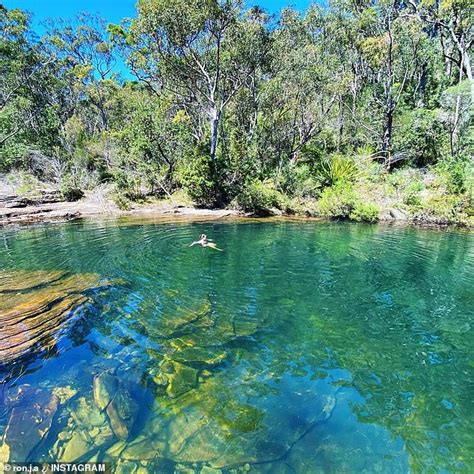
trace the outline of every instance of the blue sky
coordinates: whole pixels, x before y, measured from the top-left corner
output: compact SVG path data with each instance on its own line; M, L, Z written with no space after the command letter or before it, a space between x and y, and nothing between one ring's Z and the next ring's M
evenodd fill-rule
M42 24L47 18L74 18L78 13L87 12L100 15L107 23L118 23L122 19L126 17L133 17L135 14L135 5L137 0L0 0L0 4L4 4L9 9L18 8L28 11L33 14L33 29L40 37L44 31ZM312 0L247 0L247 5L251 6L256 4L261 6L266 10L270 12L279 12L283 7L289 6L304 11L310 4ZM124 79L131 79L132 77L125 66L122 60L119 58L114 70L120 73Z
M136 0L4 0L0 0L8 9L19 8L33 13L34 24L37 28L46 18L71 18L80 12L87 12L98 14L108 22L115 23L119 22L122 18L127 17L134 16ZM246 3L250 5L258 4L270 12L277 12L287 5L304 11L310 3L310 0L250 0Z

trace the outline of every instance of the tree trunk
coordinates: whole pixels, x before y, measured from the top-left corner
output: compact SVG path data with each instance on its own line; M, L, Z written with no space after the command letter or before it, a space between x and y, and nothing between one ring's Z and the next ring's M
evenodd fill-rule
M460 108L461 102L461 96L459 92L456 98L456 103L453 123L453 127L451 135L451 151L452 155L455 155L457 150L458 128ZM461 63L459 70L459 74L458 85L460 85L462 81L463 75L463 68ZM472 82L471 85L472 88Z
M467 78L471 81L473 81L473 76L471 63L468 51L465 51L463 61L466 74Z
M393 107L389 107L386 112L385 119L382 142L382 150L385 155L386 163L389 163L390 157L391 146L393 126L393 118L394 112Z
M219 129L220 115L217 110L213 110L211 118L211 143L210 154L211 160L214 164L216 158L216 154L218 141L218 133Z

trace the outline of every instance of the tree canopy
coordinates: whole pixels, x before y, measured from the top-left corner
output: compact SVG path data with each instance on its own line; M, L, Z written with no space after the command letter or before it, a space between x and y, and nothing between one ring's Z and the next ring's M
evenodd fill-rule
M226 205L264 188L290 197L301 196L318 197L337 172L360 166L363 160L378 164L387 172L396 167L448 166L456 170L472 164L474 87L471 62L474 37L474 13L467 0L418 1L380 0L373 2L335 0L326 7L312 4L305 14L288 8L275 17L257 7L245 8L242 0L139 0L135 17L112 26L89 14L58 22L51 22L42 38L33 33L29 15L21 10L0 8L0 171L25 170L59 184L67 181L85 189L103 182L113 183L129 200L145 194L168 194L184 188L198 204Z

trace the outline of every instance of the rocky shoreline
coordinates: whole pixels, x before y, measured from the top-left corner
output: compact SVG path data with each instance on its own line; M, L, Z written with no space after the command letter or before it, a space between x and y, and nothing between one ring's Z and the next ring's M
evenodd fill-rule
M24 196L17 194L0 191L0 227L11 226L20 226L43 223L64 222L88 218L124 218L128 217L149 219L172 220L190 219L195 220L208 220L226 218L243 218L266 219L273 218L306 220L322 218L314 215L297 216L285 213L278 209L269 209L265 217L255 215L232 209L218 209L198 208L165 200L133 205L130 210L120 210L111 200L96 199L92 196L87 196L80 200L73 202L64 201L57 190L43 190L32 196ZM425 218L421 219L401 209L395 208L387 208L381 212L379 222L391 224L412 225L424 227L467 227L460 224Z
M121 210L110 201L99 201L87 196L79 201L71 202L64 201L58 191L44 190L34 196L24 196L8 193L0 193L0 226L24 225L41 223L64 222L86 218L138 216L186 217L195 218L221 218L231 216L244 216L241 212L235 210L217 209L201 209L188 206L174 204L170 202L164 201L158 203L138 204L128 210Z

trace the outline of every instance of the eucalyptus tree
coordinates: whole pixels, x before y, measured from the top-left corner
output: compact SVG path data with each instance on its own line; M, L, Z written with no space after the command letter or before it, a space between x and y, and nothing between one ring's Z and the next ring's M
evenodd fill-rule
M57 82L55 71L55 57L48 55L40 41L31 31L29 15L18 9L8 10L0 4L0 167L5 168L26 163L30 151L34 148L51 148L57 141L57 111L51 99L56 93Z
M471 59L474 43L474 9L471 0L450 0L432 1L408 0L409 11L421 22L426 25L432 25L436 34L438 35L442 48L443 54L448 64L447 73L451 74L451 63L459 70L458 83L462 80L463 74L468 80L473 81L472 63Z
M227 106L240 90L251 82L254 72L260 65L267 51L268 36L265 26L258 22L246 22L242 17L242 2L238 0L191 0L140 0L137 5L138 17L131 23L126 42L129 48L128 62L133 72L157 94L171 93L192 121L194 134L199 141L210 137L209 151L212 162L215 162L219 138L220 125Z
M403 155L392 156L392 143L396 113L405 98L405 94L417 77L423 65L423 44L427 37L421 26L415 21L402 15L402 10L398 0L381 0L374 4L364 6L358 5L350 9L356 20L358 30L355 40L363 76L363 82L370 93L373 108L377 118L367 125L379 129L379 148L386 160L387 165L401 158Z
M110 91L110 81L114 76L114 68L117 61L113 49L113 44L109 40L105 23L101 18L84 13L77 16L76 21L50 21L48 32L43 40L53 55L57 58L62 76L72 88L69 92L72 100L71 104L73 108L85 100L97 109L100 122L96 125L101 129L106 130L108 126L107 96Z
M307 15L303 16L289 8L282 12L278 28L273 33L271 74L266 77L262 85L262 101L260 127L260 147L269 166L275 166L279 171L297 164L308 145L314 143L332 148L337 140L334 131L337 127L337 108L340 98L348 92L349 88L345 65L337 53L336 49L329 46L331 39L327 36L329 20L325 12L319 7L312 7Z

